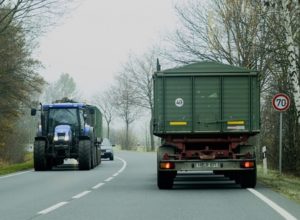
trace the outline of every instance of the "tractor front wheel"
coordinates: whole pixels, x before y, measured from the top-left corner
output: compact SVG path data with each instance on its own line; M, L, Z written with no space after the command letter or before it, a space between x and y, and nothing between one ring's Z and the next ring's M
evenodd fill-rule
M46 155L46 142L43 140L38 140L34 142L34 167L35 171L42 171L47 170L48 167Z

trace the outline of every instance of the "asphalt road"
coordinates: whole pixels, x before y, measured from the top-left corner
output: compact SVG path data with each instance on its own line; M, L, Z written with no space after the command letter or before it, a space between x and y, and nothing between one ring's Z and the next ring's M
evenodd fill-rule
M255 190L242 189L231 181L221 176L186 174L179 175L176 179L173 190L159 190L156 186L156 157L155 153L118 152L114 161L103 161L101 165L91 171L78 171L76 164L64 165L51 171L43 172L28 171L0 177L0 220L28 220L32 219L79 220L94 220L103 219L116 220L121 219L136 220L185 219L183 220L201 219L240 220L245 219L254 220L300 219L300 205L289 200L265 187L259 184Z

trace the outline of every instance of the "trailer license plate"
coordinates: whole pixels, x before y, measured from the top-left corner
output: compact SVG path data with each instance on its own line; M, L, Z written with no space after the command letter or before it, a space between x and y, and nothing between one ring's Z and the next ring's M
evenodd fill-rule
M197 168L218 168L220 167L220 163L216 162L198 162L200 163L196 163L195 166Z

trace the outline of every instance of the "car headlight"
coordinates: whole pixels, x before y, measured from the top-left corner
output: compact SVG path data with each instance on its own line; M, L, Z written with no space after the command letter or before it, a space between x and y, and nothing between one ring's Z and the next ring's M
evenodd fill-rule
M58 141L58 136L59 135L55 134L54 139L54 141Z

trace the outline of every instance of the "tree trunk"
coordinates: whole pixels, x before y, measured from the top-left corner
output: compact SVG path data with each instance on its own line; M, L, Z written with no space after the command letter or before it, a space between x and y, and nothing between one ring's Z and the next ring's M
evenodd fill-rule
M126 122L126 133L125 148L127 150L129 150L129 124L130 123Z
M110 136L110 123L107 123L107 137L109 140Z
M153 110L151 110L151 114L150 125L150 130L149 128L150 133L150 137L151 151L154 151L155 149L154 143L153 128Z
M299 73L297 73L297 68L296 55L298 51L298 49L296 45L295 44L293 37L292 29L291 24L292 26L291 19L289 13L288 4L289 6L290 1L286 0L282 0L282 4L284 16L284 24L286 31L285 33L286 37L286 42L288 46L288 58L289 62L288 71L289 79L293 87L293 96L297 112L298 122L299 124L300 122L300 116L299 118L300 112L300 90L298 76L299 78Z

